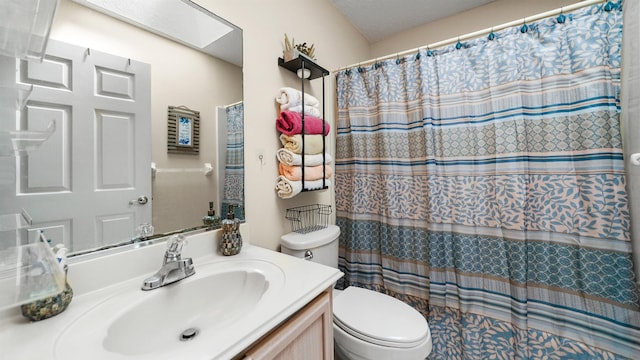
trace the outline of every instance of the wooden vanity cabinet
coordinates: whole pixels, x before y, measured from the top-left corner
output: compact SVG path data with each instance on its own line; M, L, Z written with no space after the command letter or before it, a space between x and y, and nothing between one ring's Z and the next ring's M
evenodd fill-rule
M332 295L331 288L321 294L279 326L240 355L237 359L252 360L297 360L301 359L310 360L334 360L333 340Z

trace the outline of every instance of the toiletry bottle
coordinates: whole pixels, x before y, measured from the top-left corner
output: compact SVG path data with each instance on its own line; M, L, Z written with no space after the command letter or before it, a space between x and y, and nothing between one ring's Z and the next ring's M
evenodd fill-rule
M239 253L241 249L242 245L242 238L239 231L239 220L235 218L233 209L233 205L229 205L229 209L227 214L226 219L222 220L222 238L220 244L220 250L222 254L226 256L235 255Z
M215 212L214 207L213 209L214 204L213 202L209 202L209 209L207 215L202 218L203 224L208 226L209 229L214 228L220 226L221 221L220 216L216 215Z

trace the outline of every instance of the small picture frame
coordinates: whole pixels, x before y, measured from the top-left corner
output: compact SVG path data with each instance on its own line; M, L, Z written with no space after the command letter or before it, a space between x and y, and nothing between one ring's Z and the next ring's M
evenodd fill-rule
M199 154L199 123L200 117L199 112L188 108L185 106L168 106L168 126L167 149L168 153L195 154Z

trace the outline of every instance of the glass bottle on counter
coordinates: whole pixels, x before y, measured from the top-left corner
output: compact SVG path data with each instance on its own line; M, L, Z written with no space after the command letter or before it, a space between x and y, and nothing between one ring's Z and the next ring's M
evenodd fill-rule
M215 228L220 226L221 222L221 220L220 216L216 215L215 212L214 208L214 204L213 202L209 202L209 209L207 215L202 218L203 224L208 226L209 229Z

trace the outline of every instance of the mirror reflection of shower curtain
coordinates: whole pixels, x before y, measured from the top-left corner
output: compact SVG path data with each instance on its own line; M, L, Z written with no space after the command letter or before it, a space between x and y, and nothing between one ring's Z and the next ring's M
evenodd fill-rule
M223 189L221 205L222 217L228 212L229 205L233 205L236 218L243 220L245 219L244 196L244 147L243 116L244 112L243 103L239 102L225 107L227 122L227 129Z

